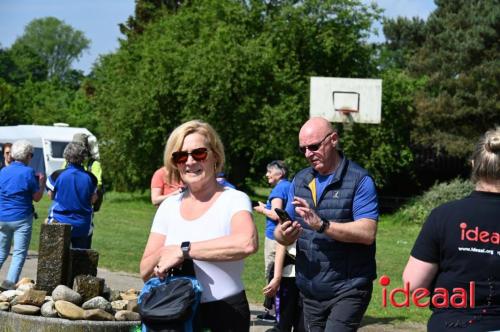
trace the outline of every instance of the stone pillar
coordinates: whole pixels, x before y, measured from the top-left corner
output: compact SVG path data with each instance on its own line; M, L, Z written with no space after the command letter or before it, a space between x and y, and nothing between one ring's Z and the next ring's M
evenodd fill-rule
M40 234L37 274L36 288L45 291L50 294L56 286L62 284L71 287L69 284L70 260L71 226L68 224L42 224Z
M71 278L71 285L76 276L80 275L97 276L97 270L99 257L99 253L95 250L91 249L83 249L73 248L70 250L71 254L71 271L72 269Z
M92 298L103 295L104 285L104 279L88 275L79 275L74 278L73 290L79 293L82 297L84 302L85 302Z

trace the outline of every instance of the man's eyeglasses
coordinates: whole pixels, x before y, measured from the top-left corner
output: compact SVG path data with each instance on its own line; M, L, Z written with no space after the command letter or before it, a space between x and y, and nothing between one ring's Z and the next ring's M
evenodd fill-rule
M329 132L320 142L313 144L304 146L300 146L299 149L301 153L305 154L307 150L313 152L318 150L322 144L333 132Z
M197 161L203 161L207 159L208 155L208 149L206 148L195 148L197 149L193 149L191 152L185 151L179 151L172 153L172 159L175 164L183 164L187 162L189 155L191 155L194 160Z

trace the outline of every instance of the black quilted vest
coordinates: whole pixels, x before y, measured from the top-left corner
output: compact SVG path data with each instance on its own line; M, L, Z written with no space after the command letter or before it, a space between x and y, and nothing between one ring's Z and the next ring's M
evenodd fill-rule
M376 277L375 253L376 249L375 243L368 245L340 242L332 239L324 234L320 234L313 230L296 213L295 218L303 226L303 231L297 242L296 269L296 282L301 292L307 297L319 300L330 299L352 288L365 286L372 282ZM327 185L321 197L317 197L316 211L320 217L337 222L348 222L353 221L352 208L354 195L360 180L369 173L358 165L347 158L343 158L331 183ZM295 196L306 199L310 206L315 206L309 184L318 174L310 167L301 171L295 176L294 183Z

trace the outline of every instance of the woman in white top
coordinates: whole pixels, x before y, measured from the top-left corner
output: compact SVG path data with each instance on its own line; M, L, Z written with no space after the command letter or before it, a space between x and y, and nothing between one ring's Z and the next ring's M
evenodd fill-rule
M220 186L216 180L216 174L222 171L225 159L223 144L215 131L209 124L196 120L184 123L173 131L167 142L164 159L170 182L184 182L186 190L163 201L155 216L148 241L140 265L141 276L146 282L151 276L165 277L168 271L181 265L184 260L193 260L195 273L203 288L200 309L201 327L217 331L248 331L250 322L249 308L241 278L244 258L256 252L258 248L257 232L251 215L251 203L247 195L242 192Z

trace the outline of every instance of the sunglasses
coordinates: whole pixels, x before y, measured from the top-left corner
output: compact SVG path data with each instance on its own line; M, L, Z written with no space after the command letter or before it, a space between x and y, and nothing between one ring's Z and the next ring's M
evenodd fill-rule
M318 150L322 144L333 132L329 132L320 142L314 144L303 146L299 146L299 149L301 153L305 154L307 150L313 152Z
M172 153L172 159L175 164L182 164L187 162L189 155L191 155L194 160L197 161L203 161L207 159L209 150L206 148L195 148L197 149L193 149L191 152L183 151L179 151Z

